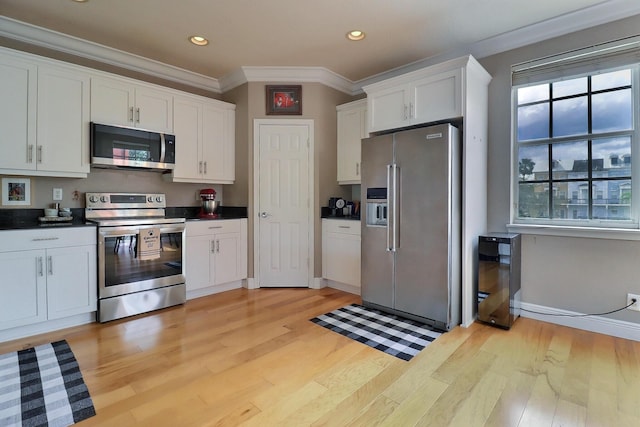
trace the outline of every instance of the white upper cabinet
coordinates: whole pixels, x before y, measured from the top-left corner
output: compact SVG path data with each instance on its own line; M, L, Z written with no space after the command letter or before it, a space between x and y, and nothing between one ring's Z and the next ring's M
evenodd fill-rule
M44 176L77 177L86 177L89 171L89 103L90 97L89 76L73 66L68 66L56 61L31 59L30 55L18 53L7 49L0 49L0 124L3 134L3 144L0 144L0 174Z
M99 123L135 127L158 132L173 133L173 95L171 91L141 84L136 84L128 80L101 76L91 78L91 121Z
M40 66L38 72L37 146L36 155L36 167L38 171L48 172L88 174L90 169L89 142L89 125L90 81L88 75L70 68L65 68L46 66Z
M169 176L172 181L177 182L212 183L233 183L235 178L235 105L212 99L196 96L175 96L174 105L174 132L176 136L176 163L175 168Z
M463 101L462 96L462 69L458 68L453 70L426 77L418 80L411 86L409 112L409 120L414 124L426 123L443 120L461 117Z
M367 128L367 99L360 100L337 106L337 179L339 184L359 184L361 181L360 161L361 163L361 139L368 137Z
M0 169L35 169L34 157L36 141L37 79L37 66L30 62L2 54L0 58L0 129L2 129L2 142L0 146Z
M369 132L375 132L462 117L464 105L464 89L463 74L465 70L465 66L462 60L455 60L416 71L363 87L367 94L368 106Z

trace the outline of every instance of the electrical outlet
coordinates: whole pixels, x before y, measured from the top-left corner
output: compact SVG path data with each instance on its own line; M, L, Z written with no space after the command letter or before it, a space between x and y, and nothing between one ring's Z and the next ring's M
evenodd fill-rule
M640 311L640 295L634 294L629 293L627 296L627 305L631 306L627 307L629 310ZM633 300L635 298L636 302L632 304Z
M53 192L52 199L55 201L61 201L63 198L63 192L62 188L53 188Z

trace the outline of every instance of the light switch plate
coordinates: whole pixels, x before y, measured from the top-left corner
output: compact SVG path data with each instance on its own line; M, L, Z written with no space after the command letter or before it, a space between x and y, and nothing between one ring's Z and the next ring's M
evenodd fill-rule
M53 188L53 195L52 197L54 201L61 201L63 198L63 192L62 188Z

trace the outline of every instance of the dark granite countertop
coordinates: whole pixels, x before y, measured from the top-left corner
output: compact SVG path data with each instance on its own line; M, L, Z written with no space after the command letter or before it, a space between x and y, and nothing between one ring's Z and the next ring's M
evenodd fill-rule
M200 206L195 207L166 207L166 216L172 218L180 218L184 217L187 221L196 220L213 220L236 219L247 218L247 207L225 206L219 206L217 210L217 218L199 218Z
M82 227L96 227L95 223L84 221L84 208L72 208L72 221L58 222L40 222L39 218L43 216L43 209L0 209L0 230L36 229L51 228ZM168 218L180 218L184 217L188 220L203 220L197 216L201 207L167 207L165 211ZM220 206L218 209L218 217L204 220L217 220L247 218L247 207Z
M0 209L0 230L34 229L55 228L80 227L95 227L95 224L85 222L84 217L84 209L72 209L72 220L61 222L40 222L38 218L43 216L43 209Z
M360 221L360 218L358 217L344 216L325 216L327 217L322 217L322 219L339 220L359 221Z
M359 215L347 216L338 216L332 213L336 210L328 207L321 207L321 218L324 219L334 219L349 220L360 221L360 217Z

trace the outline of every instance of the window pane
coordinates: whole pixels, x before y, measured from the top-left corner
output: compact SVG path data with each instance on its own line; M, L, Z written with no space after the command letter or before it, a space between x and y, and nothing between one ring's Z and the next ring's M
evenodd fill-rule
M518 215L521 218L549 218L548 207L548 184L544 183L538 183L534 184L530 183L519 183L519 192Z
M559 179L584 178L588 177L588 144L585 140L571 143L554 144L552 147L553 169L553 179Z
M587 96L574 98L553 102L553 137L576 135L582 135L588 133L588 119Z
M592 144L592 152L594 172L598 163L602 163L602 171L604 171L606 177L631 177L631 136L619 137L594 140Z
M523 181L539 180L548 179L548 145L536 145L538 146L520 147L519 150L519 179Z
M568 208L571 201L569 191L569 182L561 182L559 183L554 183L553 187L552 210L553 214L553 218L564 219L568 217L569 210Z
M623 70L607 73L592 76L592 91L596 91L624 86L631 85L631 70Z
M608 132L622 130L629 130L633 128L632 123L632 98L631 89L620 90L593 95L592 100L592 129L593 133Z
M549 137L549 104L546 103L528 106L518 107L518 140L520 141L537 139Z
M588 88L587 85L588 80L587 77L580 78L552 83L552 90L553 98L558 98L573 95L582 94L586 93Z
M518 104L519 105L532 102L541 101L549 99L549 84L543 84L541 85L519 88L517 92Z
M573 219L588 219L589 213L589 198L590 194L588 182L586 181L568 182L567 188L569 199L566 206L567 212L566 218Z
M609 180L607 181L594 181L593 186L594 190L592 215L594 219L625 220L629 220L631 216L631 180Z

